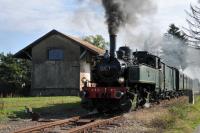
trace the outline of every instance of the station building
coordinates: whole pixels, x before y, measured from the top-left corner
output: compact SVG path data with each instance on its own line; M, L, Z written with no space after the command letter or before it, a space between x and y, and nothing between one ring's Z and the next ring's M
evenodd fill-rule
M90 81L90 74L92 62L92 57L98 55L103 54L105 51L89 43L78 38L66 35L56 30L53 30L48 33L32 43L26 47L15 54L15 58L27 59L32 61L31 92L31 96L44 96L67 95L78 95L79 91L83 85L81 81L82 78L85 77Z

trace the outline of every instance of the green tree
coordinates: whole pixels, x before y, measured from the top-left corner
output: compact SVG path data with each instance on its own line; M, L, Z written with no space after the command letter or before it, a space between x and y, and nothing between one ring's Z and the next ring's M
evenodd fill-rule
M178 27L174 24L172 24L169 26L168 33L169 34L174 37L181 40L182 41L186 42L187 40L186 34L182 31L178 28L180 27Z
M6 93L18 94L27 95L28 92L30 87L31 71L31 64L29 61L18 59L13 58L13 55L9 53L10 54L4 55L2 52L0 55L0 82L1 86L0 91Z
M185 69L187 66L186 58L187 46L187 38L185 34L179 28L173 24L172 23L169 27L169 28L165 34L164 37L162 49L162 57L168 65L175 66L175 67Z
M91 36L87 36L82 39L102 49L106 49L109 43L105 41L105 39L100 35L94 35L96 36L90 35Z

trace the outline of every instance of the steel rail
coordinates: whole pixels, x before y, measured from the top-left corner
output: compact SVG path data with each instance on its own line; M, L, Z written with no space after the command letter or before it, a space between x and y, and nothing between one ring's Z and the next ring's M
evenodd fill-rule
M39 131L45 129L46 128L50 128L58 125L69 124L71 122L76 121L80 119L80 116L75 116L77 117L74 117L67 119L57 121L48 123L46 124L41 125L27 128L24 128L14 132L12 133L30 133L35 131Z
M66 131L66 133L83 133L81 132L86 133L92 131L97 128L103 126L107 125L112 124L114 120L117 120L122 118L122 116L118 116L108 119L98 120L82 126L79 126L75 128L69 129L71 130Z

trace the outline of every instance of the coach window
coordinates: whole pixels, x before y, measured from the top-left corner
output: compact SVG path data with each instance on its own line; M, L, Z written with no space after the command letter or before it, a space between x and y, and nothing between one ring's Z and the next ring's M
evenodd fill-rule
M63 49L53 48L51 49L49 49L48 52L48 60L57 61L65 60L64 59L64 50Z

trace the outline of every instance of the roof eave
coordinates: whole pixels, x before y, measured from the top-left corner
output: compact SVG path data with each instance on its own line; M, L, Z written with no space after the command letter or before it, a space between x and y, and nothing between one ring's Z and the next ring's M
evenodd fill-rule
M99 48L98 49L96 48L98 50L94 50L82 44L78 41L77 40L66 35L62 33L57 31L58 30L53 30L49 32L43 36L32 43L15 54L14 55L13 57L16 58L28 59L31 60L32 58L32 54L31 52L32 48L46 38L52 35L59 35L63 37L71 40L77 42L75 43L81 44L79 45L85 48L89 51L93 53L94 54L98 55L99 54L103 54L104 52L105 51Z

